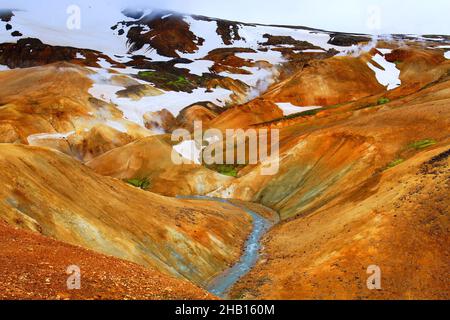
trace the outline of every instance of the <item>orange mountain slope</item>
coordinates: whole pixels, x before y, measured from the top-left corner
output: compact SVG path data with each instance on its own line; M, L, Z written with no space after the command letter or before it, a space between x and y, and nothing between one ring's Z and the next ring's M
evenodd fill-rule
M448 299L450 295L448 289L450 228L448 191L450 175L449 163L450 143L446 146L419 154L399 166L372 177L353 191L344 192L319 209L301 218L288 220L271 230L263 242L265 247L262 258L253 271L236 285L232 296L250 299ZM368 290L366 283L368 277L367 270L372 264L381 268L381 290Z
M2 275L0 282L0 299L10 299L43 300L78 299L132 300L137 299L141 300L202 299L214 299L211 295L189 282L172 278L155 270L143 267L126 261L96 253L92 251L60 242L37 234L13 228L0 221L0 271ZM79 290L67 290L67 268L73 265L79 266L81 274Z
M119 180L100 176L73 159L57 151L21 145L0 144L0 165L3 169L0 174L0 180L3 187L0 192L0 209L4 220L13 225L33 230L61 241L80 246L157 269L176 276L186 278L201 284L207 283L210 278L224 270L239 257L244 242L250 231L250 217L242 210L226 204L181 200L164 197L132 187Z

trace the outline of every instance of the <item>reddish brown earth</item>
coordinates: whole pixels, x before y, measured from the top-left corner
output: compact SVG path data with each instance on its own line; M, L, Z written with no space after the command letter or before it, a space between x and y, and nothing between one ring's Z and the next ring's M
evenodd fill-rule
M205 194L218 188L233 178L221 175L202 166L193 164L175 165L172 161L172 144L170 136L155 136L142 139L110 151L86 163L86 165L99 174L113 177L119 179L148 178L151 183L147 190L168 196L200 194Z
M183 200L165 197L133 187L120 180L101 176L72 158L54 150L27 146L18 144L0 144L0 180L3 187L0 190L0 206L1 218L11 225L34 231L61 241L140 264L180 278L189 279L203 286L213 277L227 268L240 256L241 248L250 232L251 220L244 210L225 204Z
M278 211L283 221L268 233L263 242L262 257L253 271L234 287L232 297L249 299L449 299L448 289L450 228L448 199L450 131L449 115L450 83L448 75L449 63L438 58L428 65L435 71L420 75L420 63L415 67L406 63L401 70L411 70L411 80L395 90L362 98L356 101L328 108L315 115L276 121L269 126L280 129L281 143L281 170L273 177L260 177L258 167L249 166L240 171L238 180L212 194L261 203ZM382 290L367 290L367 268L371 265L379 265L382 271ZM424 149L412 147L414 143L431 139L436 142ZM388 96L392 101L384 105L377 105L378 98ZM413 51L412 56L420 60L431 55Z
M233 203L247 207L278 223L264 238L262 255L255 268L232 289L232 297L253 299L449 299L449 222L450 62L443 57L444 50L429 49L430 42L381 42L379 47L395 49L385 57L401 70L402 86L389 91L379 83L367 63L377 51L373 50L358 57L335 56L335 51L302 54L289 47L268 48L288 44L297 49L315 48L311 44L288 37L267 35L261 50L279 50L289 61L281 67L279 80L260 98L246 102L248 86L242 82L212 74L194 75L174 64L190 63L176 59L161 63L137 56L128 64L164 74L158 87L188 92L197 87L232 89L234 105L220 110L207 102L199 102L184 109L177 118L165 111L145 115L147 127L169 131L178 125L192 130L192 122L199 119L212 128L280 128L281 169L273 176L261 176L259 170L264 164L241 166L237 177L225 176L199 165L174 166L170 158L173 143L167 135L148 137L137 127L125 122L128 134L100 124L85 128L99 114L121 121L122 115L117 106L94 99L88 93L90 86L89 71L73 62L74 50L35 43L41 49L35 57L26 52L26 46L6 46L9 55L16 53L33 65L53 62L52 57L71 62L0 72L0 167L0 199L1 217L9 226L0 224L0 270L6 275L0 283L4 298L69 298L132 299L213 298L185 280L204 286L237 260L251 228L251 220L244 209L216 202L183 200L161 196L208 194L214 196L234 198ZM132 22L128 37L132 52L150 43L162 55L178 58L177 52L195 52L203 40L190 31L187 23L178 15L164 17L161 13ZM248 61L235 56L244 49L230 48L211 51L208 56L216 63L211 71L245 73L244 66L270 66L262 62ZM128 77L117 74L112 83L127 87L119 95L133 99L162 93L149 84L143 85ZM86 273L86 286L78 293L67 293L65 267L70 264L79 264ZM285 117L276 102L289 102L301 106L325 106L315 113ZM221 21L216 28L225 43L241 38L238 23ZM379 265L382 272L382 291L368 291L366 268L371 265ZM44 133L63 133L75 130L76 135L66 139L42 138L34 148L27 145L29 136ZM366 43L369 38L334 33L330 42L339 45ZM166 78L182 75L192 82L187 88L170 88ZM122 179L145 179L150 183L143 191L128 184ZM85 52L90 61L97 61L96 53ZM413 147L423 141L432 141L427 147ZM93 249L95 253L62 242ZM13 229L14 225L36 233ZM11 57L9 64L20 64ZM144 32L143 24L152 30Z
M189 24L183 20L183 17L175 13L165 18L167 12L160 12L156 13L152 13L135 22L123 23L132 27L127 34L128 42L130 46L130 52L137 51L147 44L151 45L152 48L156 48L158 54L170 57L179 57L176 51L187 53L192 53L198 50L198 46L204 42L204 39L198 37L190 31ZM143 31L142 25L148 26L151 31Z
M207 102L198 103L183 109L177 117L177 122L179 126L193 132L194 126L194 122L201 121L204 125L208 125L211 121L217 117L219 113L223 112L223 109L214 105L214 104Z
M253 67L255 62L250 62L246 60L235 55L237 53L253 53L257 52L251 49L241 48L219 48L211 51L203 59L208 60L214 61L214 65L211 69L211 71L216 73L227 72L234 74L251 74L246 70L240 68L245 67Z
M57 62L66 62L93 67L100 67L98 60L102 58L116 67L122 67L123 65L114 61L108 56L95 50L81 49L69 47L53 46L43 43L38 39L26 38L24 39L20 39L15 43L6 43L0 44L0 64L5 65L12 69L17 68L26 68L45 65ZM81 54L84 58L77 58L77 54Z
M147 268L119 259L99 254L89 250L67 244L33 233L13 228L0 221L0 272L2 276L0 283L0 299L52 300L71 299L77 299L132 300L136 299L143 300L198 299L212 299L215 298L203 290L188 282L172 278L153 269ZM72 265L77 265L81 272L81 290L67 290L67 268Z
M449 260L450 224L448 209L450 205L447 195L450 181L449 158L449 145L417 156L399 166L374 177L356 191L346 195L346 202L340 197L320 209L300 218L287 220L271 230L265 239L263 256L256 268L234 288L232 296L249 299L450 299L448 276L450 272ZM366 281L369 276L366 271L369 265L379 265L382 273L382 290L367 290Z
M385 91L385 88L379 84L373 71L369 69L366 63L363 59L350 57L335 57L324 60L312 61L292 77L273 86L263 97L271 100L275 102L289 102L295 105L302 106L329 106L351 101L357 100L366 96L373 95Z
M283 117L283 113L273 102L263 99L255 99L243 105L231 107L217 117L208 124L209 127L214 128L221 129L246 128L253 125L266 122Z

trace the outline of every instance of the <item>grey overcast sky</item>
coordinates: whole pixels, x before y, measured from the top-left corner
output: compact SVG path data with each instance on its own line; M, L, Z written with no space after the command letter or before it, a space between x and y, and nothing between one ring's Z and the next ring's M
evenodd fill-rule
M0 7L14 7L22 9L35 9L62 12L61 7L75 4L83 8L92 4L105 6L104 15L110 10L116 10L129 7L164 8L184 12L246 22L254 22L274 24L301 25L330 30L379 34L387 33L442 34L450 34L450 0L287 0L144 0L43 0L39 1L23 0L1 0Z

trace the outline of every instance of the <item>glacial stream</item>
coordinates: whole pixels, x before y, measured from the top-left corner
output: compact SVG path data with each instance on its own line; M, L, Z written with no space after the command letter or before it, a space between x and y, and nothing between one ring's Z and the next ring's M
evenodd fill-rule
M272 223L267 219L261 216L257 213L246 208L232 203L225 199L205 197L198 196L196 197L178 197L183 199L204 200L226 203L244 210L252 216L253 220L253 228L251 233L245 244L244 252L239 261L232 267L221 274L211 281L209 285L206 289L213 294L221 298L227 298L229 291L233 286L237 282L253 268L258 260L261 247L261 243L260 242L262 238L272 225Z

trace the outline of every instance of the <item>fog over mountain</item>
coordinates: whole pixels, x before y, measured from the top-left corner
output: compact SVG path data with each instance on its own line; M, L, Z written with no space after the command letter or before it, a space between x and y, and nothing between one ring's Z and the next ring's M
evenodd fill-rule
M52 10L48 12L48 18L57 21L65 18L65 9L70 5L78 5L83 9L92 10L98 8L105 13L109 10L116 11L117 7L147 7L160 8L233 20L271 24L278 24L301 25L332 30L377 34L388 33L406 33L425 34L429 33L450 34L450 26L446 14L450 11L450 2L443 0L422 1L418 0L404 1L372 0L368 1L348 0L335 1L317 0L281 0L261 5L259 0L248 0L244 1L232 0L227 1L213 0L209 1L193 0L189 1L177 0L158 0L154 1L132 0L102 0L98 1L78 0L66 0L58 1L46 0L36 3L24 0L7 0L2 2L2 7L12 7L24 9ZM84 17L88 22L91 17Z

